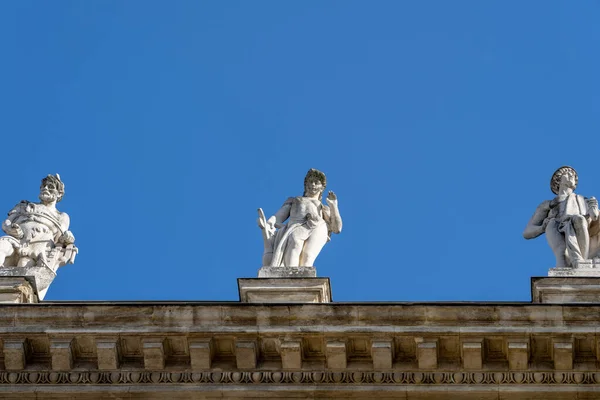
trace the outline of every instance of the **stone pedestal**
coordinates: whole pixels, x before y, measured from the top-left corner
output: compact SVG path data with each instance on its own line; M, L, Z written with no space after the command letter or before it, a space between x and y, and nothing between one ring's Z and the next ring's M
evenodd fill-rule
M35 287L31 282L33 278L29 277L16 276L14 277L0 277L0 303L37 303L37 297Z
M565 303L600 303L600 276L594 277L582 277L575 275L576 276L546 277L531 277L532 291L532 303L550 303L554 304Z
M315 267L275 267L265 266L260 268L258 272L258 278L316 278L316 271Z
M26 277L32 285L39 300L43 300L50 285L56 276L55 272L49 268L45 267L39 267L35 266L33 267L2 267L0 270L0 282L7 277Z
M576 268L551 268L548 273L548 277L600 277L600 259L594 259L592 260L584 260L578 262Z
M328 303L332 301L331 294L331 290L329 278L319 278L313 277L311 278L239 278L238 283L240 302L251 303Z

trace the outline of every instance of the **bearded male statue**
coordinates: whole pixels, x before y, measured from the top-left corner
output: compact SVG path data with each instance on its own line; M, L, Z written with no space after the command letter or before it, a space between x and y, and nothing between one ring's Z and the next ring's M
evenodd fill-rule
M69 263L73 263L78 250L74 245L75 238L69 229L70 221L69 216L65 213L57 210L56 203L60 201L64 195L64 185L58 174L45 177L41 182L39 198L39 204L23 200L11 210L2 224L2 230L8 235L0 237L0 276L35 276L40 299L42 299L58 268Z

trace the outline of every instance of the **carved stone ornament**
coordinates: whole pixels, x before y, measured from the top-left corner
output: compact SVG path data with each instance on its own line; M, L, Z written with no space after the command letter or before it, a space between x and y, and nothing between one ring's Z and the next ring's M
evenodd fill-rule
M315 169L309 169L304 181L304 192L302 196L288 198L274 215L267 219L262 209L258 209L258 224L262 231L264 242L263 267L312 267L316 258L325 244L330 240L331 233L340 233L342 229L342 221L338 207L338 199L334 192L329 191L326 200L326 205L322 203L322 196L326 186L326 178L324 173Z
M550 183L551 190L556 195L553 199L544 201L539 205L523 232L524 239L533 239L545 233L548 243L556 258L556 267L549 272L551 276L572 275L590 275L589 270L593 270L600 256L600 227L598 201L593 197L586 197L574 193L578 183L578 174L572 167L564 166L556 170L552 176Z
M69 230L70 219L68 215L57 210L56 203L60 201L64 194L64 185L58 174L45 177L42 181L40 188L39 203L21 201L9 212L7 217L2 224L2 229L7 235L0 237L0 276L34 276L34 283L39 300L43 298L59 267L73 263L78 250L74 245L75 238Z

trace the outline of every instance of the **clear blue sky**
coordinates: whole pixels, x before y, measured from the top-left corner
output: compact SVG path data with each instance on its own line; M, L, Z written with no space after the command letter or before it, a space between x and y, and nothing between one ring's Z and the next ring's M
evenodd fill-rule
M0 125L3 172L0 206L2 214L23 199L36 200L40 179L48 173L60 173L68 190L58 208L69 213L80 252L75 265L63 267L48 293L47 300L238 300L236 277L255 277L261 261L263 239L255 221L258 206L273 214L287 197L301 194L304 175L309 168L323 169L339 199L345 230L328 243L316 262L319 276L331 277L334 301L530 300L530 276L544 276L555 261L544 237L529 242L522 238L522 230L540 201L552 198L548 180L557 166L572 165L579 173L579 194L600 197L600 50L600 4L596 1L195 1L15 1L0 2Z

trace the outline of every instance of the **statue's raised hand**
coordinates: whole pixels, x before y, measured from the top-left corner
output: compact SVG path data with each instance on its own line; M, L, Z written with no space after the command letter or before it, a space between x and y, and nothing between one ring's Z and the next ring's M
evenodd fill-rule
M337 206L337 202L338 202L336 194L332 191L329 191L326 200L327 204L331 206Z

